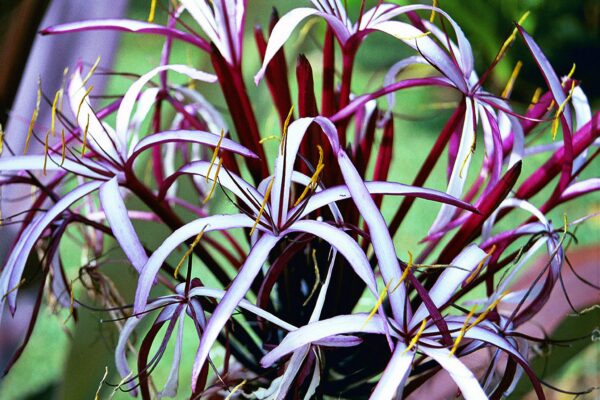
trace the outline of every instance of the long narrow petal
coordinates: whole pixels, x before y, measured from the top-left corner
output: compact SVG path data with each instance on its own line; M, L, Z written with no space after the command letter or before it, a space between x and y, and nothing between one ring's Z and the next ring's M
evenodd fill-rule
M186 65L164 65L155 68L141 76L129 87L123 98L117 113L116 122L116 130L122 151L123 156L127 155L125 150L128 143L130 123L132 113L138 97L143 88L150 80L163 71L174 71L185 75L192 79L211 83L217 80L216 76L190 67Z
M469 369L456 357L451 354L449 350L441 348L434 348L426 346L420 346L419 350L432 358L441 365L443 369L447 371L460 389L462 394L466 400L488 400L487 396L481 387L477 379Z
M385 334L385 323L379 315L374 315L369 321L367 313L344 315L338 316L308 324L288 334L277 347L265 355L261 361L261 365L266 368L282 357L294 351L302 346L321 340L330 336L357 333ZM392 336L396 335L393 331Z
M232 313L246 294L263 265L266 261L270 252L280 239L279 237L269 235L265 234L255 243L235 278L229 287L226 294L219 303L212 314L202 335L197 353L195 358L192 377L192 389L194 392L197 379L209 355L210 350L227 321L232 317Z
M116 238L122 249L131 263L138 272L141 272L142 268L146 263L148 259L144 248L139 239L131 221L128 215L127 209L120 193L117 178L114 178L100 186L99 197L107 219Z
M452 262L450 267L445 269L429 292L429 295L436 307L443 305L454 293L460 286L465 279L467 279L474 269L486 258L487 254L476 245L472 244L464 249ZM425 304L421 304L415 313L409 325L411 328L419 324L429 313Z
M171 253L175 249L186 241L195 236L204 229L204 233L216 230L224 230L234 228L251 228L255 222L243 214L236 214L234 215L216 215L195 220L183 226L171 234L154 252L145 264L139 277L134 304L134 312L139 314L145 307L155 278L163 263Z
M113 30L127 32L134 32L150 34L154 34L177 39L190 43L206 51L210 51L210 45L203 39L185 32L163 26L142 21L123 19L103 19L99 20L89 20L62 24L48 27L41 31L41 35L49 35L88 31L99 30Z
M150 135L144 138L131 150L129 158L131 159L137 157L140 153L149 148L156 145L168 143L192 143L203 144L214 148L219 142L221 136L210 132L190 130L174 130L172 131L166 131ZM255 158L259 157L250 150L238 143L228 138L222 138L220 148L246 157Z
M171 367L164 388L157 395L158 400L163 397L175 397L177 394L179 379L179 372L182 353L185 315L182 311L178 318L178 326L173 357Z
M370 397L371 400L383 400L394 399L397 392L401 393L407 378L410 372L412 363L415 355L415 351L406 351L406 346L399 341L396 346L391 358L385 368L375 388Z
M44 155L22 155L20 156L9 156L0 158L0 171L4 172L13 171L18 171L20 172L24 170L31 171L39 171L44 169ZM49 155L46 164L46 171L68 171L81 176L96 179L106 179L106 176L97 173L91 170L81 163L77 163L71 160L67 159L62 163L54 157Z
M34 219L26 228L22 233L12 249L9 257L0 276L0 317L2 312L5 299L7 299L10 309L14 313L16 306L16 299L19 285L28 257L37 241L54 219L62 213L75 202L99 188L102 182L90 182L82 185L67 194L63 197L47 211Z

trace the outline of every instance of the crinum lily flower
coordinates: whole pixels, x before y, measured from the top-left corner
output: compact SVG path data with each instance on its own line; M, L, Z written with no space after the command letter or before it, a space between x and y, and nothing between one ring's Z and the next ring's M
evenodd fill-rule
M402 393L416 355L420 353L435 360L454 380L466 399L487 399L476 377L454 354L463 338L471 339L472 343L483 342L490 344L507 353L523 366L534 382L538 382L535 375L528 367L526 359L509 341L504 338L496 325L484 319L496 307L499 301L491 302L478 316L474 310L465 317L446 316L439 320L429 312L443 309L458 288L480 270L489 256L474 244L465 248L440 276L429 292L418 291L424 301L405 324L394 320L390 320L391 333L396 341L392 356L370 398L375 399L391 399ZM314 322L289 333L278 346L266 355L261 362L264 367L269 366L287 354L312 342L331 335L356 334L385 334L386 322L373 312L338 316L328 319ZM395 287L402 285L405 277L412 273L410 262L405 268L405 274ZM445 335L457 339L454 343L450 342L450 348L443 344ZM477 346L470 344L460 352L467 354ZM383 294L394 289L387 285ZM440 322L443 322L444 330L439 330ZM542 390L537 383L536 390ZM380 307L381 301L375 306Z
M113 234L136 269L140 270L146 259L145 252L136 235L119 191L120 185L130 189L144 199L148 192L143 188L134 171L134 162L144 151L158 145L177 142L193 143L216 147L249 157L256 157L252 152L231 140L209 132L187 130L157 132L138 141L132 127L139 126L138 119L143 119L149 109L141 104L137 105L143 110L132 119L132 113L137 98L144 85L160 72L166 70L176 71L187 75L191 78L210 82L216 80L214 76L183 65L169 65L156 68L138 79L128 90L118 108L116 130L101 120L108 112L96 113L91 107L89 97L91 87L85 87L91 73L84 79L81 74L81 66L74 72L67 91L71 109L77 120L76 125L70 125L56 108L61 92L57 93L53 106L53 116L57 114L70 133L61 132L62 143L51 147L48 142L54 133L54 118L52 128L46 133L46 155L14 155L0 159L0 169L4 172L41 171L54 173L52 187L75 176L84 179L79 186L62 197L53 189L49 192L42 191L29 216L31 222L21 232L7 260L0 276L0 314L6 301L11 312L15 312L17 295L27 258L38 240L58 217L69 213L68 209L77 201L100 189L100 199ZM49 201L55 203L44 212L37 214L35 208L40 208ZM81 143L81 150L73 148Z
M216 157L211 163L200 161L185 166L167 180L161 192L165 192L172 181L182 174L194 174L204 176L234 193L247 209L243 214L217 215L199 219L188 224L173 233L152 255L142 270L137 290L134 311L139 312L144 309L153 282L164 261L173 250L185 241L205 232L235 228L248 228L259 233L245 261L210 319L202 336L194 368L194 377L197 377L207 358L210 348L237 305L244 297L275 245L289 234L300 232L319 237L328 243L345 258L373 295L377 297L375 278L366 255L356 241L341 229L327 223L303 218L313 211L343 199L352 198L360 210L367 207L363 213L367 223L379 229L371 229L371 236L375 252L380 260L380 267L386 281L399 280L401 271L397 263L381 262L393 247L392 243L379 211L365 204L372 202L371 194L408 195L443 202L474 211L473 207L440 192L389 182L376 182L364 183L337 142L337 133L332 123L324 117L298 119L285 130L273 177L265 179L261 192L223 167L221 162L215 167ZM317 192L307 199L298 198L299 204L290 209L293 179L298 176L296 180L310 189L317 180L322 166L317 166L313 177L309 178L293 171L293 161L296 157L302 140L309 127L314 122L320 126L332 145L345 178L347 185L327 189ZM403 321L406 306L403 286L392 296L394 303L393 310L399 322ZM211 175L213 166L216 172Z

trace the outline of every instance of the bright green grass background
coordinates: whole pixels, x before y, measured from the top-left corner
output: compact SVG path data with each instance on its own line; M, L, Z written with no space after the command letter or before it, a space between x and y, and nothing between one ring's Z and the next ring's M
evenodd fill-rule
M64 312L55 315L43 309L31 341L21 360L0 383L0 399L45 398L77 399L92 398L107 366L109 371L108 382L117 383L112 352L116 343L116 331L111 324L102 323L96 314L81 309L79 324L63 323L68 315ZM409 183L429 151L437 134L450 115L450 111L434 105L456 101L452 94L424 89L416 89L398 94L396 112L411 118L399 118L396 125L395 148L390 180ZM542 14L547 4L541 1L494 1L487 6L497 13L478 13L487 23L469 18L482 7L479 1L469 1L470 10L464 10L456 1L447 1L447 7L473 40L478 64L490 58L511 29L510 20L517 19L526 8L534 10L525 27L535 32L539 18L535 10ZM353 88L358 93L380 87L386 67L409 53L404 47L382 35L372 35L359 53ZM114 70L121 72L145 73L158 64L162 39L150 36L123 35ZM248 37L245 49L244 66L251 98L257 113L263 136L278 134L279 125L264 83L255 88L250 77L259 69L258 58L252 38ZM422 247L418 243L434 219L439 206L431 202L417 200L396 238L398 253L404 259L409 251L417 254ZM286 47L289 65L293 67L295 56L301 52L307 55L315 71L319 71L320 59L316 41L323 29L321 22L307 33L300 28ZM591 196L584 200L568 204L552 212L550 216L557 226L561 226L564 212L572 220L600 210L598 196ZM183 393L189 391L190 371L197 344L193 327L188 323L179 384ZM61 254L73 278L82 262L81 246L78 242L79 233L74 229L61 246ZM131 301L136 277L124 263L115 262L107 267L108 274ZM248 29L256 22L267 23L270 6L275 3L282 12L298 2L251 0L252 5L248 19ZM192 64L200 69L211 70L206 55L181 44L175 44L172 62ZM159 243L169 232L153 224L138 224L137 228L144 242L151 248ZM597 218L579 228L578 235L582 245L599 242ZM443 190L445 186L446 160L442 159L425 186ZM510 57L499 68L489 85L501 89L514 64ZM168 373L172 348L171 343L160 366L154 373L159 389ZM216 86L198 85L199 89L213 103L223 106L224 102ZM109 83L107 93L123 93L131 81L116 76ZM140 1L133 4L130 17L144 20L147 16L146 4ZM526 159L521 180L527 177L543 158ZM563 369L573 376L581 375L583 361L567 363ZM479 145L472 165L471 176L475 177L482 158L483 145ZM393 214L393 205L399 199L387 198L384 202L384 215L388 220ZM505 219L500 226L511 226L527 216L514 212L514 217ZM235 212L234 208L218 198L212 203L225 205L217 208L222 212ZM527 77L537 73L533 64L525 62L524 73ZM360 309L371 308L375 300L367 296L361 302ZM83 290L76 288L76 296L84 301L92 303ZM599 165L597 161L588 171L586 176L598 175ZM267 148L268 157L274 158L276 143ZM516 82L528 88L534 88L528 80ZM186 81L171 73L169 78L182 83ZM197 269L205 281L208 270ZM124 256L114 253L110 259L122 260ZM222 351L216 348L212 355L218 359ZM111 391L105 388L101 393L107 399ZM114 398L128 398L125 394L119 393ZM132 208L142 207L133 200ZM482 54L481 48L494 50ZM558 376L566 374L557 368ZM424 71L413 70L407 73L420 73ZM175 262L181 254L173 255ZM474 36L473 31L484 31ZM549 140L550 132L543 134ZM474 297L484 294L474 292Z

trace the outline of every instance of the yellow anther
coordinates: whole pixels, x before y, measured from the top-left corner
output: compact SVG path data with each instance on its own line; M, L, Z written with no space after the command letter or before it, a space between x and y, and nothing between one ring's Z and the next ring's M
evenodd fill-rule
M173 274L174 278L177 278L180 267L181 267L186 259L190 256L194 249L199 243L206 229L209 225L205 225L202 229L197 235L191 245L188 249L184 254L177 265Z
M361 330L365 327L379 309L387 295L391 282L391 280L385 287L377 300L375 304L361 328Z
M539 86L534 92L534 93L532 97L530 105L528 109L529 110L532 108L538 103L542 93L543 92L541 88Z
M61 139L62 143L61 154L61 161L60 165L62 166L64 163L66 156L66 146L65 133L63 128L61 131Z
M87 137L89 126L89 120L90 118L88 113L87 117L86 124L84 128L81 153L82 158L85 154L85 153L87 146Z
M558 130L559 123L560 117L563 112L566 105L570 100L572 96L573 92L575 88L575 82L573 81L568 95L566 98L558 108L552 123L552 136L553 140L555 140Z
M405 350L402 352L405 353L411 350L417 344L420 337L425 329L426 325L426 320L423 320L419 329L416 334L411 340L409 344Z
M0 155L2 154L3 150L3 146L4 138L5 134L2 127L2 124L0 124Z
M150 9L148 18L148 22L151 23L154 21L156 6L157 1L155 0L151 0Z
M206 182L208 182L209 177L210 173L219 153L220 147L225 134L225 132L223 128L221 131L220 137L214 150L210 165L206 176Z
M254 232L263 214L267 204L273 186L274 180L274 178L272 178L267 188L260 208L256 219L250 233L251 236Z
M477 276L484 265L489 259L492 255L496 248L496 245L493 245L489 252L487 254L483 259L478 265L476 269L469 275L465 281L466 284L468 284Z
M469 327L469 321L473 316L477 307L478 306L474 305L466 318L458 336L450 352L450 356L453 356L458 348L460 343L461 342Z
M510 36L506 39L496 57L495 62L497 62L505 53L509 46L513 43L516 38L518 31L519 30L515 27L512 32ZM529 15L531 13L527 10L521 17L518 22L518 25L522 25Z
M81 87L84 87L87 83L97 68L99 64L101 58L102 57L98 56L95 62L88 73L83 80L82 83Z
M436 14L435 9L432 9L432 10L429 21L432 23L434 22ZM432 8L433 7L438 7L438 0L433 0Z
M282 135L280 149L282 155L284 151L284 147L286 142L287 132L291 119L293 115L294 106L292 105L284 122L283 130Z
M509 292L507 291L502 294L502 295L486 308L486 310L481 314L478 317L473 323L468 326L467 330L475 326L485 319L491 310L493 310L500 302Z
M316 168L308 183L303 191L294 204L296 206L305 198L308 193L316 188L318 183L318 178L325 166L323 162L324 156L323 150L321 146L317 145L319 153L319 160Z
M506 99L506 98L510 97L510 95L512 92L514 85L515 82L523 65L521 61L518 61L515 66L510 77L504 90L502 93L502 97Z
M391 292L393 292L401 285L403 281L407 278L411 268L413 267L413 255L410 251L408 252L409 256L409 260L407 266L403 272L403 273L399 281L394 287Z
M244 379L241 383L234 387L232 390L225 399L226 400L230 400L234 394L235 393L244 385L247 381Z
M303 307L306 306L318 288L320 283L321 283L320 273L317 261L316 254L316 249L312 249L312 258L314 267L315 277L315 282L311 291L309 295L303 304Z
M281 141L281 139L277 136L275 135L271 135L264 138L263 138L258 142L261 144L268 141L273 140Z
M51 115L51 132L53 137L55 137L55 127L56 113L57 105L59 98L61 95L62 89L61 89L56 92L56 93L53 101Z
M459 176L462 180L463 176L463 171L467 164L467 163L472 155L474 154L476 145L476 137L474 132L473 137L473 142L469 151L463 161L459 170Z
M34 126L37 120L39 112L41 100L42 93L41 86L41 81L42 80L38 79L38 89L37 94L36 103L29 126L24 149L24 154L26 154L28 150L30 141Z
M209 192L205 199L203 200L203 204L206 204L211 198L214 193L216 186L218 182L218 179L221 167L222 167L223 161L224 160L220 159L213 179L213 183ZM207 176L208 178L208 173Z
M50 132L47 132L45 138L44 151L44 155L43 170L42 172L44 176L46 175L46 171L47 161L49 150L49 138Z
M81 99L77 109L76 118L78 119L82 107L87 97L93 88L93 85L91 85L86 91Z
M405 41L414 40L430 35L432 32L430 31L426 31L428 32L423 32L423 33L412 36L408 36L394 35L397 39Z

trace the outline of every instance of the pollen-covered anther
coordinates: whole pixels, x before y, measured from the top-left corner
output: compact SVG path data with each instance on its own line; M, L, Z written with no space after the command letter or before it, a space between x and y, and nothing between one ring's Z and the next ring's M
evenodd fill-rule
M501 58L502 58L508 49L509 46L515 41L518 31L519 30L515 27L512 32L510 36L506 39L496 57L495 62L496 62ZM522 25L524 22L528 17L530 13L529 11L526 11L521 17L518 22L518 25Z
M410 251L408 252L409 256L409 260L407 265L399 281L394 287L391 291L392 293L401 285L403 281L407 278L411 268L413 267L413 255Z
M261 219L269 199L270 195L274 183L274 179L273 177L270 181L265 193L264 198L263 200L256 219L251 229L250 234L251 235L253 234Z
M519 60L516 64L513 70L505 88L503 91L501 96L506 99L510 97L511 94L514 87L514 85L522 67L523 63Z
M222 129L220 135L220 137L214 150L210 165L209 166L206 176L206 182L208 182L210 173L219 153L221 144L224 137L225 133L224 129Z
M465 320L464 323L450 352L450 356L453 356L458 348L460 343L461 342L469 327L469 321L473 316L477 307L476 305L472 307L472 308Z
M44 148L44 157L43 168L42 172L44 176L46 175L47 159L48 159L49 149L49 140L50 132L47 132L45 137Z
M365 321L362 326L361 331L373 317L380 307L387 296L388 291L391 283L393 281L389 281L380 295L370 313Z
M564 111L564 109L566 105L570 100L573 94L573 92L575 88L575 82L573 81L571 85L571 88L568 95L565 100L561 103L557 110L554 118L552 124L552 136L553 140L555 140L557 135L560 118L560 117Z
M199 243L206 229L209 225L205 225L202 229L197 235L191 245L186 251L180 260L175 269L173 274L174 278L177 278L180 269L184 262L191 254L195 248Z
M89 113L87 116L86 124L84 128L82 143L81 156L83 157L85 154L87 147L87 137L89 126Z
M284 152L288 128L291 121L292 115L293 117L294 106L292 105L284 122L281 140L280 150L282 155Z
M222 167L223 161L224 160L220 159L219 160L213 179L213 183L210 190L208 194L203 201L203 204L206 204L212 197L216 188L217 182L218 184L218 179L221 167ZM209 170L207 174L207 182L210 171L210 167Z
M486 263L491 257L493 253L496 249L496 245L493 245L492 247L487 254L483 259L478 265L473 272L469 275L465 281L465 284L469 284L476 277L477 277L483 267Z
M324 168L325 164L323 163L324 155L322 147L319 145L317 146L319 153L319 160L316 168L308 183L303 191L296 201L295 200L294 206L297 206L306 196L309 192L315 190L318 184L318 179L321 173Z
M421 324L417 332L410 342L406 349L405 348L404 353L408 352L409 351L416 346L420 337L424 331L426 326L426 320L424 319L421 323Z
M36 102L35 108L34 108L30 122L24 148L24 154L26 154L28 150L30 141L32 135L33 129L38 118L42 95L41 84L41 80L38 79L38 86Z

